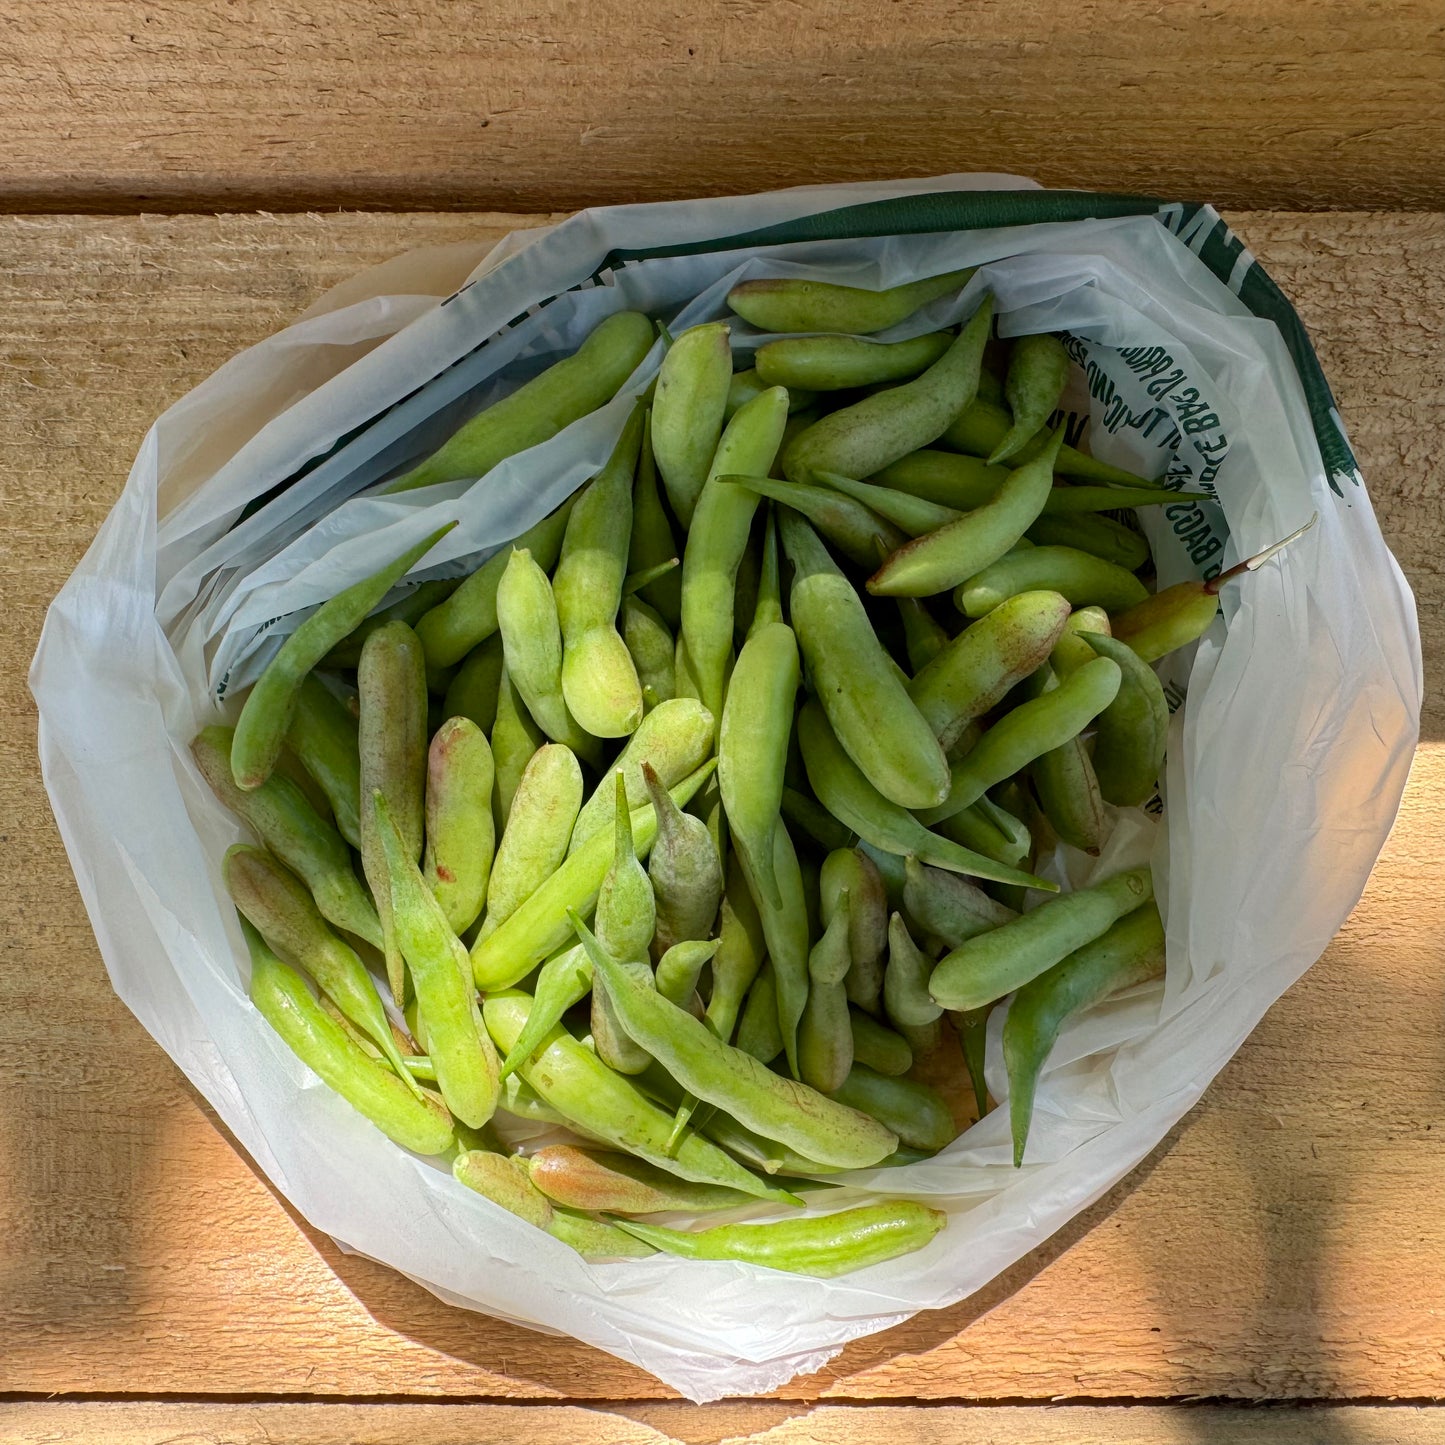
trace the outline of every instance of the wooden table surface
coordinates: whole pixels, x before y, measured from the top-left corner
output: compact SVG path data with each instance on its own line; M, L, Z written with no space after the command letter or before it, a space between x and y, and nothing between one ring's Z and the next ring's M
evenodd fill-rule
M829 1441L1288 1440L1445 1439L1445 1415L1418 1403L1445 1394L1445 1122L1445 936L1441 578L1445 269L1445 217L1255 213L1229 217L1302 310L1333 382L1386 534L1418 593L1429 690L1421 749L1399 821L1358 909L1322 961L1278 1003L1195 1109L1142 1168L1047 1246L970 1301L848 1346L823 1374L791 1382L774 1401L696 1408L672 1401L649 1375L593 1350L452 1309L380 1266L350 1257L300 1222L238 1154L175 1068L111 994L35 769L34 713L23 679L46 607L114 500L149 419L242 346L270 332L355 268L418 244L490 241L525 218L484 215L1 218L0 540L7 628L0 679L0 800L5 884L0 903L0 1357L0 1440L307 1440ZM1328 1416L1163 1406L1198 1398L1234 1403L1315 1402Z
M1234 0L1226 11L1206 0L893 0L720 0L700 6L624 0L410 0L402 6L248 0L0 0L0 561L0 1157L0 1442L150 1445L154 1442L574 1442L578 1445L743 1441L782 1445L1260 1442L1422 1443L1445 1435L1445 1128L1445 696L1440 547L1445 534L1445 33L1437 0ZM1427 684L1422 743L1399 821L1353 917L1320 963L1276 1005L1194 1110L1132 1177L976 1298L851 1345L824 1371L761 1400L693 1408L611 1356L449 1308L382 1267L347 1256L296 1218L233 1147L204 1104L111 992L39 780L26 671L48 603L92 540L153 417L239 349L278 328L356 269L421 244L473 246L576 205L968 169L1024 171L1050 184L1208 196L1228 215L1304 315L1331 379L1383 526L1420 602Z

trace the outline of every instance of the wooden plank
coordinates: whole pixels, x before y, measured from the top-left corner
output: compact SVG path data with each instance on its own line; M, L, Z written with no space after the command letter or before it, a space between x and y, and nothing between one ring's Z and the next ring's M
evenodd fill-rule
M933 1445L1078 1445L1082 1441L1124 1445L1436 1445L1445 1430L1445 1406L1368 1406L1241 1408L1206 1406L802 1407L752 1404L697 1407L681 1404L528 1407L491 1404L446 1405L85 1403L39 1402L0 1405L0 1434L13 1445L268 1445L284 1440L289 1445L479 1445L493 1441L516 1445L857 1445L895 1445L926 1440Z
M750 191L810 182L990 169L1035 176L1046 184L1210 198L1221 204L1284 207L1440 207L1445 200L1439 96L1445 75L1438 7L1427 0L1301 6L1288 0L1236 0L1224 27L1209 0L974 0L919 0L883 11L864 0L773 6L734 0L703 6L608 0L418 0L402 9L317 0L277 7L215 0L150 0L143 8L113 0L3 0L7 60L0 72L0 207L54 211L458 207L542 210L599 203Z
M0 648L0 808L6 884L0 902L0 1238L0 1391L635 1398L665 1394L650 1376L586 1348L452 1310L379 1266L349 1257L296 1221L212 1126L172 1066L110 993L34 768L34 717L22 680L47 601L82 553L117 492L148 418L240 347L283 322L332 280L412 244L486 241L508 218L351 216L142 219L9 218L0 222L0 322L7 382L0 390L0 586L9 626ZM918 1400L1207 1395L1256 1399L1428 1396L1444 1393L1445 1217L1420 1203L1441 1197L1445 1160L1432 1132L1445 1100L1436 1018L1444 977L1445 752L1438 679L1444 650L1437 622L1425 632L1432 696L1427 735L1400 823L1358 909L1325 959L1274 1009L1195 1111L1138 1174L978 1298L849 1347L823 1375L789 1385L788 1397ZM1428 617L1441 611L1438 405L1445 369L1445 217L1253 216L1233 220L1304 311L1320 344L1383 519Z

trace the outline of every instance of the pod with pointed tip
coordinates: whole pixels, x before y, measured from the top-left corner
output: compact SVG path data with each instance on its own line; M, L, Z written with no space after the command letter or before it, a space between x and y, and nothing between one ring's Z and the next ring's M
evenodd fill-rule
M360 849L360 765L357 721L343 701L313 674L304 679L298 690L294 713L286 735L286 744L328 801L337 829L352 847Z
M938 331L895 342L879 342L846 335L791 336L763 344L755 353L754 364L760 379L767 384L826 392L910 379L933 364L947 351L954 337L947 331Z
M320 913L327 921L379 948L383 934L374 906L354 872L350 850L336 829L318 815L297 783L275 771L258 789L247 791L236 787L231 770L232 729L213 724L202 730L190 744L198 768L218 799L250 827L261 842L306 883Z
M826 415L790 442L782 458L784 472L791 480L804 481L810 472L824 470L851 476L869 476L890 463L937 439L975 396L984 348L992 326L992 296L987 296L941 358L915 378Z
M833 1278L918 1251L928 1244L946 1224L945 1212L907 1200L894 1200L818 1217L759 1224L732 1224L692 1233L634 1221L620 1223L619 1227L661 1250L685 1259L738 1261L775 1270L821 1278Z
M1063 439L1063 428L1058 427L1040 456L1012 471L995 496L985 504L918 537L890 555L867 582L868 591L876 595L930 596L950 590L1008 554L1039 516L1052 488L1053 463Z
M282 962L252 926L242 923L252 963L249 990L252 1003L293 1052L329 1087L397 1144L422 1155L442 1155L454 1146L452 1120L441 1102L369 1057L322 1008L299 973Z
M855 1064L844 1083L831 1097L876 1120L897 1137L901 1145L932 1155L956 1138L957 1131L948 1105L931 1085L907 1077L882 1075L862 1064ZM914 1048L914 1054L920 1056L928 1050Z
M641 446L645 415L639 404L625 424L608 462L580 494L569 516L552 585L562 640L561 691L567 710L582 729L594 737L627 737L641 721L644 705L637 673L617 626L630 543L633 479Z
M734 1208L751 1203L751 1196L723 1186L692 1183L627 1154L584 1149L569 1145L550 1145L528 1158L527 1166L532 1182L550 1201L582 1211L632 1215L679 1211L706 1212Z
M497 714L491 733L495 775L494 822L498 837L503 836L521 780L532 757L547 740L531 716L509 676L503 663L498 683Z
M1018 337L1012 345L1004 388L1012 418L1009 430L993 449L987 460L996 464L1015 456L1047 422L1059 404L1068 376L1070 361L1062 342L1050 332Z
M650 935L652 958L657 962L678 943L709 939L723 892L722 864L704 820L681 811L672 801L660 777L646 761L641 767L659 824L646 872L655 902L655 931Z
M531 716L550 740L568 745L579 756L593 761L601 754L596 741L578 724L567 706L562 687L563 640L556 600L548 577L527 549L512 549L497 594L498 618L508 676Z
M273 948L295 961L351 1022L377 1046L401 1078L411 1087L373 979L356 952L328 928L305 885L262 849L237 844L228 849L223 862L223 877L229 894L243 916Z
M813 689L841 746L879 793L901 808L931 807L947 795L948 763L927 721L913 702L891 659L878 640L860 597L806 523L786 510L779 517L781 539L796 571L791 591L792 622Z
M884 330L904 320L926 304L960 290L973 276L974 268L966 268L880 290L871 290L832 283L788 278L763 278L741 282L728 295L728 305L751 325L764 332L808 332L866 334Z
M1108 930L1120 918L1153 898L1152 876L1147 868L1124 870L1097 884L1049 899L1034 909L989 932L967 940L939 961L930 981L930 993L944 1008L957 1010L979 1008L1017 989Z
M1009 431L1011 420L1007 409L996 402L980 396L955 419L941 437L945 445L961 452L982 458L987 457ZM1100 461L1065 444L1060 450L1054 469L1062 475L1111 485L1151 488L1156 484L1148 479ZM1046 444L1047 434L1041 431L1011 458L1017 465L1032 459Z
M1044 590L1060 593L1072 607L1098 605L1111 614L1144 601L1150 594L1132 571L1069 546L1043 545L1013 550L964 582L953 592L955 605L970 619L982 618L1007 599L1022 592Z
M850 1009L850 1025L853 1042L854 1061L887 1076L901 1076L911 1069L913 1062L912 1050L902 1036L859 1009Z
M545 441L570 424L609 402L651 351L656 338L650 319L641 312L625 311L611 315L598 324L573 354L560 360L466 422L439 449L413 469L387 485L385 492L394 493L459 479L480 478L505 459Z
M1097 718L1092 762L1103 800L1117 806L1140 806L1151 796L1163 766L1169 725L1169 710L1160 680L1151 666L1140 659L1127 643L1106 635L1085 633L1086 643L1097 653L1114 661L1123 673L1117 695Z
M681 333L667 350L658 375L652 409L652 442L655 458L673 510L684 528L689 528L722 431L732 373L732 357L727 323L711 322L695 326Z
M885 972L883 996L885 1010L890 1021L898 1028L917 1028L932 1024L942 1014L942 1009L928 994L928 982L934 963L915 943L901 915L894 912L889 923L889 961Z
M364 645L358 672L360 782L363 805L361 816L361 853L363 869L380 917L387 976L394 1000L400 1003L404 995L404 961L394 936L387 866L373 811L364 801L380 790L409 857L419 862L423 851L428 708L424 652L414 632L403 622L391 622L373 632Z
M679 641L685 646L688 665L703 702L715 718L721 715L725 690L725 680L732 643L737 570L748 544L758 496L742 487L722 485L720 477L734 474L767 476L782 440L787 416L787 392L773 387L739 410L727 424L714 456L684 548L682 571L682 627Z
M657 469L651 439L651 412L647 417L632 498L632 529L628 562L629 572L635 573L655 567L680 555L671 524L661 499ZM640 597L661 615L674 633L681 624L681 575L680 566L663 573L640 589Z
M956 874L924 865L914 856L905 860L903 901L908 917L923 934L938 939L950 949L1017 916L1014 910L995 900L982 890Z
M1019 989L1010 1006L1002 1034L1004 1061L1009 1080L1009 1103L1015 1167L1022 1165L1038 1080L1067 1018L1118 991L1161 975L1165 966L1165 934L1158 910L1152 901L1125 915L1095 940L1085 944Z
M392 821L383 795L378 791L371 796L387 871L397 941L409 967L420 1016L425 1020L428 1053L435 1067L438 1087L450 1111L474 1129L488 1122L499 1101L499 1059L483 1023L469 975L466 947L456 937Z
M467 654L447 688L442 709L447 717L467 717L484 733L490 735L495 725L501 688L504 659L500 637L494 634Z
M574 853L599 832L612 833L616 791L609 774L620 771L623 775L628 803L634 809L648 803L648 791L642 771L643 762L650 764L667 787L672 788L703 764L711 752L714 729L714 717L696 698L680 696L660 704L648 713L584 805L576 821L569 850Z
M1056 688L1019 704L986 730L976 745L952 769L952 782L946 802L919 814L921 822L931 825L962 811L983 797L987 790L1023 769L1036 758L1074 739L1109 706L1118 693L1122 674L1118 665L1101 656L1072 674Z
M731 1043L744 1001L762 965L766 950L761 920L735 855L729 859L724 896L719 915L718 946L712 960L712 991L707 1005L706 1020L717 1036Z

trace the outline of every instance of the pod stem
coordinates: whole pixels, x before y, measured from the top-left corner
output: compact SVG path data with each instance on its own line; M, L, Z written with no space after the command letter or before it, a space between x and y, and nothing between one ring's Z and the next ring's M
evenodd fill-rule
M1202 585L1205 595L1216 595L1225 583L1245 573L1256 570L1313 527L1318 519L1318 512L1314 512L1309 520L1290 534L1251 557L1242 561Z

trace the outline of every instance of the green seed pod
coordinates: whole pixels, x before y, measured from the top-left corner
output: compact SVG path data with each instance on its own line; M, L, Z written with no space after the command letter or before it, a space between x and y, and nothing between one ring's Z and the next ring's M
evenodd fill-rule
M628 563L630 573L643 572L682 556L661 499L657 469L651 439L651 415L650 410L644 428L643 442L632 499L632 527ZM670 631L675 633L681 624L681 565L666 571L640 589L638 596L665 620Z
M503 460L549 439L570 423L600 408L615 395L651 350L656 338L650 319L640 312L624 311L603 319L573 354L556 363L465 423L438 451L384 489L392 493L464 478L480 478Z
M1152 879L1148 868L1121 871L1098 884L1050 899L1031 911L987 933L968 940L946 955L935 968L929 987L934 999L948 1009L976 1009L1008 994L1107 931L1120 917L1149 901L1153 895Z
M1003 1054L1009 1080L1009 1105L1016 1168L1023 1160L1037 1082L1066 1019L1115 992L1161 975L1165 966L1165 936L1158 910L1151 901L1123 917L1093 942L1086 944L1020 989L1010 1005L1003 1032Z
M493 865L486 896L487 912L478 939L488 938L555 872L567 854L568 844L581 801L582 775L576 759L569 749L559 744L548 744L534 753L521 777Z
M789 479L803 482L811 472L827 471L855 477L868 476L940 436L954 418L975 398L983 350L992 325L992 298L987 296L940 360L912 380L828 414L791 441L781 461Z
M517 789L531 759L547 739L532 719L503 666L499 682L496 720L492 728L491 741L495 772L494 821L498 837L504 834Z
M783 1051L783 1039L779 1024L779 1015L774 972L770 961L765 961L752 984L737 1028L736 1047L765 1064L770 1063Z
M550 1203L530 1179L527 1166L523 1160L481 1150L468 1150L459 1154L453 1163L453 1174L458 1181L537 1228L545 1230L550 1226L552 1211Z
M1009 431L993 449L988 460L996 464L1015 456L1047 422L1059 404L1067 380L1070 362L1063 345L1055 336L1047 333L1020 337L1013 343L1005 383L1005 395L1013 417Z
M652 440L657 466L667 490L672 509L684 528L689 528L721 434L733 370L727 323L715 322L692 327L677 337L666 353L658 375L653 404Z
M552 1145L540 1150L527 1161L531 1182L553 1202L582 1211L632 1215L684 1210L702 1212L734 1208L751 1203L750 1197L734 1189L688 1182L627 1154L582 1149L569 1145Z
M562 635L555 599L547 576L526 549L513 549L498 589L497 607L508 677L526 705L528 712L550 739L564 744L589 762L599 756L598 744L576 722L566 705L562 689Z
M901 1028L918 1028L931 1024L941 1016L942 1009L928 994L928 984L934 961L921 951L913 940L901 915L894 913L890 921L889 934L890 948L883 993L885 1009L894 1025Z
M853 1044L845 981L851 961L849 892L845 889L838 894L830 921L809 955L809 996L799 1024L797 1048L802 1081L827 1094L843 1084L853 1063Z
M642 771L659 823L647 870L656 907L655 928L651 945L654 961L681 942L709 938L723 893L722 866L705 822L681 811L672 801L661 779L648 762L642 763Z
M329 929L304 885L264 850L236 844L227 851L223 865L224 882L238 910L273 949L295 961L335 1003L345 1017L359 1028L375 1045L412 1090L372 978L355 952Z
M829 391L861 387L883 382L908 380L935 363L948 349L953 339L951 333L939 331L892 343L873 342L850 336L787 337L761 346L755 354L755 368L764 384Z
M306 677L297 692L295 709L285 740L307 774L325 795L339 832L353 848L360 849L360 767L357 720L336 695L313 674Z
M731 379L724 416L729 420L743 406L770 388L761 379L754 368L735 372ZM811 406L816 399L815 394L803 388L789 388L788 393L788 408L790 413L797 413Z
M552 584L563 644L561 686L567 710L585 731L597 737L630 736L642 719L643 703L637 672L616 625L627 566L630 539L633 478L642 440L644 413L639 405L623 429L609 461L579 496L570 517Z
M658 961L655 975L658 992L671 1002L701 1017L703 1011L696 997L696 989L704 967L715 956L719 945L717 940L687 940L675 944L664 953Z
M1067 623L1070 604L1056 592L1030 591L1009 598L990 613L961 632L920 671L909 686L909 697L924 715L945 750L956 744L968 723L996 707L1013 687L1037 669L1047 658Z
M479 917L486 896L496 843L491 801L494 785L494 766L489 742L476 724L465 718L452 717L435 733L429 749L426 789L424 875L455 933L463 933Z
M422 857L427 746L427 700L424 653L414 632L405 623L391 622L373 632L364 645L358 672L360 785L363 799L381 791L407 856L415 863ZM374 810L367 806L361 813L361 852L363 868L381 919L387 976L394 1000L400 1004L405 992L404 961L393 934L387 864L376 828Z
M855 1008L850 1011L850 1024L853 1042L853 1056L856 1063L862 1064L881 1074L889 1076L901 1076L911 1069L913 1062L912 1050L902 1036L879 1022L870 1015Z
M798 1203L797 1197L758 1178L705 1138L691 1132L683 1138L674 1154L666 1153L665 1142L672 1129L672 1116L653 1105L631 1080L613 1072L593 1053L558 1026L520 1069L526 1082L578 1132L643 1159L683 1179L735 1188L752 1196L790 1204ZM484 1005L485 1022L501 1048L510 1048L520 1033L532 1005L529 996L513 989L489 994Z
M974 274L973 267L876 291L823 282L776 278L764 278L742 282L729 293L728 305L751 325L764 332L809 332L865 334L884 330L906 319L925 304L960 290Z
M600 887L596 908L598 943L611 957L625 964L646 960L657 922L653 888L647 873L637 857L621 773L615 776L614 850L612 863ZM594 976L591 1026L599 1056L614 1069L627 1074L640 1073L650 1061L648 1054L629 1038L618 1019L608 991Z
M388 592L456 523L452 521L410 548L386 566L323 603L287 637L248 694L237 722L231 755L235 785L248 791L262 785L276 764L296 709L297 699L304 680L332 648L364 620ZM388 623L383 632L406 624Z
M453 1128L445 1107L436 1098L369 1057L321 1007L300 975L278 959L254 928L242 922L251 960L250 996L257 1009L293 1052L328 1086L396 1143L425 1156L442 1154L454 1146Z
M843 1086L834 1092L833 1098L875 1119L898 1137L903 1145L932 1154L943 1148L956 1137L956 1129L947 1104L931 1086L912 1079L881 1075L861 1064L855 1064Z
M1123 674L1119 692L1097 719L1093 764L1104 801L1128 808L1144 804L1153 792L1163 766L1169 725L1169 710L1158 675L1125 642L1098 634L1085 634L1086 640L1095 652L1116 662Z
M495 726L501 689L504 660L500 637L495 634L468 653L452 680L445 694L443 710L447 717L466 717L489 736Z
M712 959L712 991L707 1008L707 1022L719 1038L731 1043L738 1017L748 992L762 965L766 950L761 920L735 855L729 861L724 897L719 915L718 948Z
M591 913L612 860L614 839L602 833L571 853L549 878L493 933L476 941L471 961L477 986L489 992L509 988L573 939L573 928L567 914L571 909ZM656 828L655 812L650 804L633 812L631 822L637 853L643 857L652 845ZM671 790L674 801L685 805L712 772L711 763L696 771Z
M380 948L383 936L375 908L355 874L349 849L339 833L315 812L298 785L276 771L260 787L246 792L235 785L231 769L232 729L214 725L201 730L190 746L197 766L219 800L249 826L262 843L306 883L324 919Z
M940 940L951 950L966 940L1017 917L1015 912L956 874L923 865L916 857L906 859L903 901L908 917L922 934Z
M675 696L676 686L675 663L675 638L660 614L636 595L624 598L622 606L622 635L637 673L645 710L650 711Z
M942 438L945 445L957 451L986 458L1008 433L1011 425L1010 415L1004 406L980 396L951 423ZM1054 466L1061 475L1113 485L1149 488L1153 485L1148 479L1109 465L1071 447L1063 446ZM1016 464L1022 464L1037 455L1048 437L1042 430L1010 459Z
M820 911L824 922L830 926L840 899L845 895L849 898L849 965L845 977L846 995L851 1002L874 1013L879 1005L883 975L883 958L888 936L888 904L882 877L872 859L859 849L847 848L830 852L820 870Z
M1132 572L1144 566L1151 557L1148 541L1140 533L1109 517L1085 513L1053 514L1046 509L1027 529L1026 538L1041 546L1062 545L1090 554ZM1172 493L1169 500L1178 501Z
M983 796L987 789L1015 774L1044 753L1070 742L1115 699L1122 675L1118 665L1101 656L1078 670L1053 690L1019 704L986 731L974 748L952 770L952 785L945 803L918 816L927 825L956 814Z
M622 772L629 806L635 809L650 801L641 765L649 762L666 787L673 788L702 765L711 753L714 729L714 716L693 697L676 697L650 710L581 810L575 826L570 851L574 853L598 833L611 834L614 822L616 792L610 774Z
M1060 593L1073 606L1098 605L1112 614L1142 601L1149 595L1143 584L1128 570L1074 548L1052 545L1015 549L959 586L954 593L954 604L969 618L983 617L1008 598L1027 591L1044 590Z

